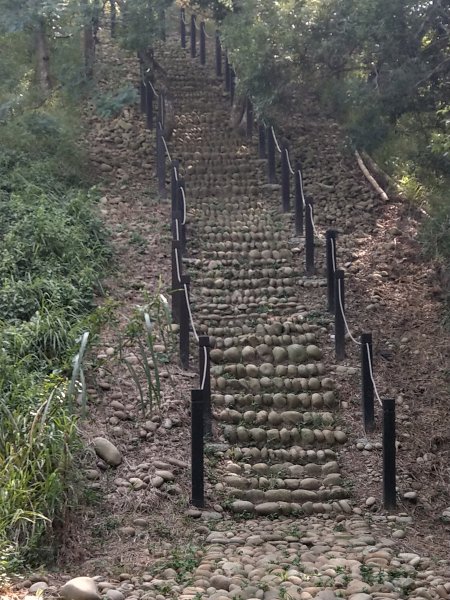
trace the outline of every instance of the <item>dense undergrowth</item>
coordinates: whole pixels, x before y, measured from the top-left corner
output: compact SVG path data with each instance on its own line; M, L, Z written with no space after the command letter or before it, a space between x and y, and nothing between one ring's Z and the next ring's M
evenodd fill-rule
M0 508L0 584L2 569L11 569L21 561L46 558L46 537L50 542L52 530L74 499L73 488L76 471L73 467L73 460L79 448L76 413L67 394L74 359L82 332L94 328L99 316L93 310L93 293L99 289L99 273L104 272L109 254L104 231L93 210L97 197L85 176L87 164L77 145L77 119L69 116L62 103L49 109L29 110L0 124L0 286Z

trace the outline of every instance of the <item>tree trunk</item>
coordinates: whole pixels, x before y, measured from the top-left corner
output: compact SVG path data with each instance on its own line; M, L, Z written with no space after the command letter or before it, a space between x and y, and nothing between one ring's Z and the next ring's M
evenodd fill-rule
M231 126L235 129L241 134L245 135L246 131L246 107L247 105L246 96L236 95L233 104L231 108L230 121Z
M35 43L36 65L36 78L39 86L43 94L47 95L53 87L53 84L50 72L50 56L48 40L46 33L46 24L44 18L39 18L36 30L35 31Z
M91 8L89 4L89 0L80 0L81 10L84 17L83 38L84 57L85 67L85 74L87 79L92 79L94 66L95 54L94 20L94 16L91 11Z

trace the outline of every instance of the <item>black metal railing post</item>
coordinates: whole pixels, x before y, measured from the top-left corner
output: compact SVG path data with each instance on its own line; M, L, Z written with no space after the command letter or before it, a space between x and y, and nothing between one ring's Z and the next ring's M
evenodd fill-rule
M215 45L216 51L215 55L216 63L216 76L221 78L222 74L222 47L220 39L220 33L217 29L216 31L215 40Z
M230 102L232 106L234 104L235 92L235 88L236 74L234 68L230 67Z
M372 333L363 333L360 338L361 344L361 366L362 388L362 397L361 397L364 428L367 433L374 430L374 388L372 378L373 369L372 350Z
M345 322L344 318L345 304L344 277L344 271L338 268L335 272L335 349L335 356L338 361L344 360L345 356Z
M146 113L146 97L145 74L145 69L142 54L138 52L139 67L140 79L139 83L140 101L140 107L141 113Z
M173 215L177 208L179 190L179 172L178 174L179 166L179 160L173 159L171 165L171 210Z
M180 361L183 369L188 370L189 368L189 341L190 319L189 315L190 281L190 276L186 275L182 275L181 278L181 291L182 289L180 307L180 328L179 345Z
M283 142L281 150L281 166L282 188L282 204L283 212L288 212L290 209L290 181L289 158L289 150L287 144Z
M268 170L268 175L269 183L273 184L276 183L276 153L275 140L272 127L268 127L266 131L267 135L267 148Z
M304 232L304 210L302 189L301 170L300 164L297 161L295 168L295 177L294 175L295 183L295 231L296 235L302 236Z
M209 336L199 336L199 365L200 387L204 392L204 415L205 435L209 437L212 435L212 419L211 396L210 362L210 340Z
M180 12L180 32L181 46L182 48L186 48L186 28L185 13L185 9L181 7Z
M181 256L183 256L183 250L181 242L181 221L182 219L180 211L177 210L172 213L172 234L173 240L180 242L180 247L181 245L180 252Z
M158 97L158 120L161 124L164 131L165 119L165 99L164 94L161 90Z
M174 239L172 242L172 251L171 255L172 269L172 319L173 323L178 324L180 323L180 310L181 288L182 264L181 243Z
M154 94L149 74L145 74L145 101L146 123L147 129L152 130L154 126L154 114L153 116L154 110L153 106L154 100Z
M191 482L192 504L199 508L204 508L204 392L200 389L195 389L191 391Z
M194 58L196 57L196 15L192 13L191 17L190 38L191 53L191 57Z
M383 496L384 506L386 510L392 510L396 508L396 434L395 411L395 399L383 399L382 403L383 407Z
M314 231L314 220L313 203L312 198L306 196L305 201L305 266L307 275L313 275L315 272L315 254Z
M259 158L264 159L267 157L266 148L266 127L261 122L258 126L258 142Z
M334 291L335 285L335 271L337 267L337 257L336 248L337 230L326 230L326 257L327 279L327 295L328 311L334 314L335 306L335 295Z
M159 121L157 125L156 138L156 148L157 170L158 188L159 194L161 198L166 198L165 179L166 162L165 159L165 148L163 138L163 131L162 126Z
M178 209L180 213L181 217L180 238L183 257L186 253L186 232L187 226L185 220L185 216L187 211L187 207L185 205L185 182L183 178L179 178L178 195Z
M206 38L205 23L203 20L200 25L200 64L205 66L206 62Z

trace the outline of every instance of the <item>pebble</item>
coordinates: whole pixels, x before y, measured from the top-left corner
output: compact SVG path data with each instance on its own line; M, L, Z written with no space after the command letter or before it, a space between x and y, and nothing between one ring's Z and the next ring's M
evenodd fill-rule
M106 593L106 597L110 600L123 600L125 599L125 595L120 591L115 589L108 589Z
M34 583L29 587L29 592L33 593L38 592L42 592L48 588L49 586L47 582L43 581L39 581Z
M416 502L418 498L418 496L417 492L413 491L408 491L410 492L406 492L403 496L403 498L412 502Z
M96 582L91 577L77 577L70 580L60 588L60 595L66 600L99 600L100 598L97 588Z
M98 437L93 440L94 449L98 456L108 464L112 466L117 466L121 464L122 460L122 455L120 451L110 441L102 437Z

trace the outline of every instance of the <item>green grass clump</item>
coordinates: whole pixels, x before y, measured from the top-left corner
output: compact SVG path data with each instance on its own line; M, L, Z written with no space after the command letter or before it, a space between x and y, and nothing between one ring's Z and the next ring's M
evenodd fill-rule
M0 589L7 581L8 573L17 569L26 561L42 563L54 553L54 535L75 498L76 471L73 460L80 448L74 402L83 374L81 364L87 340L83 333L99 320L92 317L94 292L100 289L99 274L105 271L110 255L104 230L94 213L96 193L89 189L83 156L74 142L73 124L59 109L50 112L34 111L0 124L0 306Z

